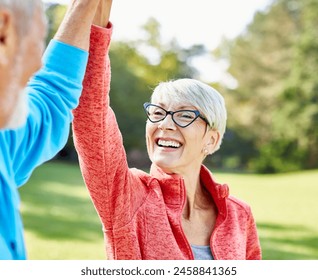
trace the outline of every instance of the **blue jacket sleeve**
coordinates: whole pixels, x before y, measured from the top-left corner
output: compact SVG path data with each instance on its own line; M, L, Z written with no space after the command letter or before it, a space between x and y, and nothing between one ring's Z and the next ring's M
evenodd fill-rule
M82 89L82 83L84 78L88 57L88 53L85 51L58 41L52 40L48 46L43 57L43 67L33 77L26 88L29 102L29 115L26 124L19 129L9 132L7 136L7 140L10 144L10 151L12 166L15 176L15 181L17 186L23 185L28 179L35 168L39 165L55 156L65 145L69 135L70 122L73 120L72 111L77 106Z

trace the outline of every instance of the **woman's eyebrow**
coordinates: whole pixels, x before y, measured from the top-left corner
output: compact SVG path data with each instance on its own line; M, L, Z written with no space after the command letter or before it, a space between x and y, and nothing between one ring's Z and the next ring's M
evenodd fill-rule
M173 109L174 111L179 110L196 110L196 109L193 105L187 104L189 105L184 105L177 107L173 106ZM161 102L157 102L159 103L154 103L163 108L167 107L166 104L165 104Z

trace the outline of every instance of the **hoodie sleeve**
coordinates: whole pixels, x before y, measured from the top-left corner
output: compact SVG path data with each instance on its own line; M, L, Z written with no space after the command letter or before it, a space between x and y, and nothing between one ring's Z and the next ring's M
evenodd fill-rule
M16 130L9 130L6 134L7 142L10 143L10 153L12 161L12 167L17 187L23 185L28 179L35 168L39 165L55 156L65 145L69 135L70 123L73 119L72 110L77 106L82 89L82 84L86 68L88 57L88 52L55 40L52 40L45 51L43 58L43 67L31 79L26 89L29 105L29 113L26 124L22 127Z
M109 55L108 56L113 25L109 24L108 28L104 28L93 26L91 36L89 61L88 62L83 91L78 108L74 112L74 121L73 125L74 137L74 143L79 156L81 171L86 185L105 229L110 229L122 226L129 222L136 209L144 196L142 195L143 187L137 176L134 176L128 167L122 136L117 123L115 115L111 107L109 97L111 74Z

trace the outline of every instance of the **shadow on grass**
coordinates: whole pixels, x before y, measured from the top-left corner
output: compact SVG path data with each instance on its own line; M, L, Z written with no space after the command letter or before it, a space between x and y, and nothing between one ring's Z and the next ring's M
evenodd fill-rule
M316 232L309 228L305 227L301 225L282 225L271 223L258 223L257 226L260 232L260 240L262 248L264 260L318 260L318 237Z
M82 179L78 165L73 165L49 162L43 165L36 170L27 184L20 189L20 193L22 202L22 216L25 229L31 231L44 238L57 239L65 239L92 240L102 237L101 224Z

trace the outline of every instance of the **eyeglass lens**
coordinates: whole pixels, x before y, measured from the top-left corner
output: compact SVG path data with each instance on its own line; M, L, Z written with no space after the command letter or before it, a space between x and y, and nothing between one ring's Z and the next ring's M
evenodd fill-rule
M171 112L167 111L160 107L155 105L148 105L147 108L148 118L153 122L157 122L161 121L166 118L167 115L170 114L172 115L172 118L175 123L180 126L186 126L193 122L198 116L195 112L196 111L186 110L181 110L173 112Z

